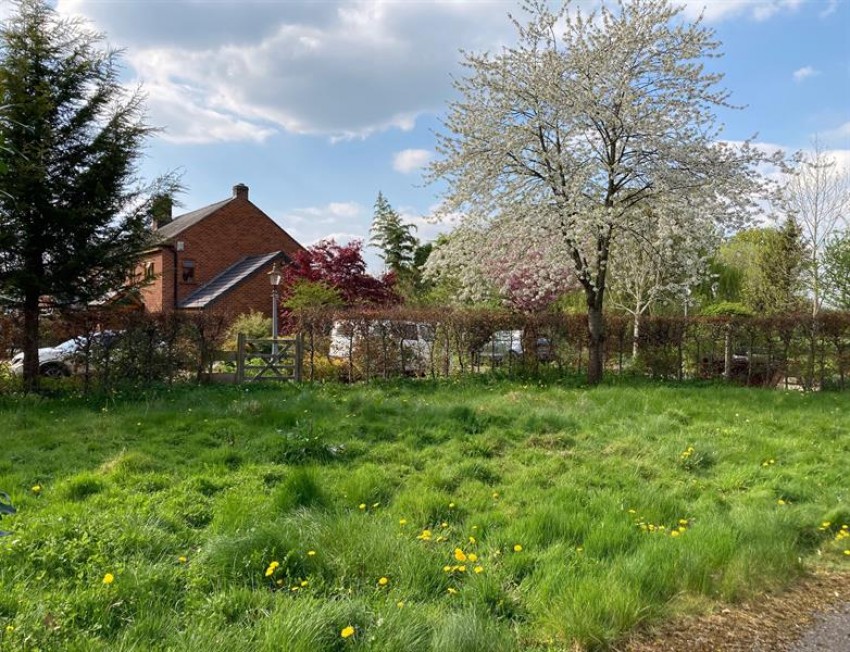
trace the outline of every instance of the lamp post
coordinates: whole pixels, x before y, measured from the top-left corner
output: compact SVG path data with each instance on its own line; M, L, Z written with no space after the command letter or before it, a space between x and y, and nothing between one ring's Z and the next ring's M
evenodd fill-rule
M275 262L271 270L268 274L269 281L272 287L272 352L273 360L277 360L278 348L277 344L278 334L278 288L282 279L282 275L277 266L277 262Z

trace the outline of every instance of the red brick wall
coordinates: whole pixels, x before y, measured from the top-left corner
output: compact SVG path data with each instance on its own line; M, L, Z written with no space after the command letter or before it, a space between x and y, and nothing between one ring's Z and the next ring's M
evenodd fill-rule
M154 263L154 272L155 276L153 281L144 285L140 289L140 294L147 310L153 312L167 311L173 309L173 263L171 251L167 249L160 249L146 255L141 259L140 264L137 268L136 275L138 279L143 278L146 264L150 262Z
M176 249L178 242L182 242L182 251L176 251L176 268L174 258L175 250L164 248L147 255L142 262L154 261L156 280L140 291L147 310L152 312L167 311L174 308L174 279L177 278L177 302L183 300L228 267L246 256L259 255L281 250L291 257L302 247L245 196L236 196L222 208L172 238L169 243ZM256 310L271 316L271 289L266 275L267 270L261 270L253 277L247 280L220 300L210 305L210 309L236 314ZM183 282L183 264L185 260L194 261L194 281Z
M271 317L272 309L272 289L266 274L267 270L260 269L257 273L229 292L217 301L209 305L209 309L234 315L257 311L261 312L267 317Z
M178 303L225 269L246 256L265 254L279 249L291 257L302 247L245 197L236 197L216 212L174 237L172 243L183 241L183 251L177 251ZM195 261L195 281L191 283L182 282L183 260ZM258 309L262 309L263 305L256 303ZM266 277L262 279L268 285Z

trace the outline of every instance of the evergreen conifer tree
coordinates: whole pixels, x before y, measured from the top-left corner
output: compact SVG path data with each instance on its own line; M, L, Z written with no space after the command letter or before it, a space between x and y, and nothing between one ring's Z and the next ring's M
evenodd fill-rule
M0 121L0 169L6 169L0 180L0 299L6 307L22 311L24 320L25 386L33 390L38 384L39 306L46 296L57 306L82 305L126 284L142 251L153 241L149 223L152 197L173 193L177 185L170 176L148 186L139 181L138 168L144 142L153 130L144 121L141 93L126 91L120 82L117 54L103 44L103 37L76 20L61 19L47 0L19 0L14 12L0 28L0 105L5 107L4 121Z

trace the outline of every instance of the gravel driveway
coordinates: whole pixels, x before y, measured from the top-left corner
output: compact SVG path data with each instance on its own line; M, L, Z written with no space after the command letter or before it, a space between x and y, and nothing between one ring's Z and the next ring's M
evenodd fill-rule
M760 597L748 603L722 608L710 614L678 619L643 633L617 647L620 652L850 652L850 573L845 571L840 573L821 573L809 576L783 592Z
M788 648L788 652L850 652L850 602L845 602L837 606L834 611L825 612L815 616L815 624L799 640Z

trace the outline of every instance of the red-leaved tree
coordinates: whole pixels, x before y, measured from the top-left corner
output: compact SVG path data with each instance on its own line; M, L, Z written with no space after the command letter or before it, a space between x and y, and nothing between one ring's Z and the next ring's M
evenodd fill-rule
M377 278L367 273L362 253L362 241L356 240L342 246L331 239L326 239L296 254L292 263L283 270L282 295L284 304L298 284L306 282L322 284L337 292L342 303L346 306L368 305L381 306L393 305L401 302L401 298L394 290L396 278L392 272Z

